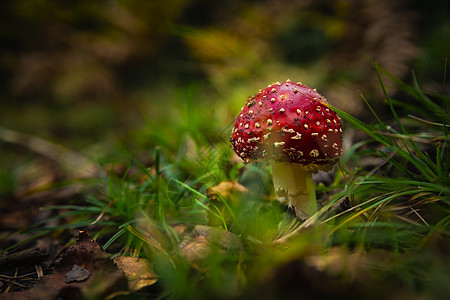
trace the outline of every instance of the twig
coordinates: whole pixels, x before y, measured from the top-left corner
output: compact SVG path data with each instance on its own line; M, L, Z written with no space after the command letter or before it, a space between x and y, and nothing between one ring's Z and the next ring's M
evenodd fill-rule
M118 200L116 199L112 201L110 201L110 202L102 211L100 214L91 224L92 225L96 224L104 215L106 212L112 205L113 204Z
M449 127L450 127L450 124L444 124L433 122L426 120L423 119L412 115L410 114L408 114L408 116L418 121L431 125L439 126L444 127L444 126Z

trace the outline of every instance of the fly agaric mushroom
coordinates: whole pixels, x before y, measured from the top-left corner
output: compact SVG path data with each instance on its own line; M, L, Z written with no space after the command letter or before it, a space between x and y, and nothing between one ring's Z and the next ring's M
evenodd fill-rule
M254 96L249 98L236 120L230 140L235 152L246 163L264 160L271 162L274 186L278 197L288 201L289 206L293 206L298 217L304 219L313 214L317 211L315 188L312 178L312 173L322 170L329 171L338 160L342 152L342 131L339 120L335 112L327 106L327 100L314 89L300 83L288 81L281 83L277 82L260 91Z

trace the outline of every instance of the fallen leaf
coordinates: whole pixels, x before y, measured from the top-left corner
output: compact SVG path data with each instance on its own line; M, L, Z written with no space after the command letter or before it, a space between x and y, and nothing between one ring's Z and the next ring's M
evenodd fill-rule
M85 280L89 278L91 274L90 272L82 267L77 265L73 265L72 269L68 272L65 275L65 280L63 280L67 283L76 282L80 282Z
M103 299L121 292L128 292L128 283L123 271L118 269L114 263L97 243L90 239L89 235L83 231L79 231L79 238L76 243L68 249L54 270L53 274L42 276L39 282L32 288L26 291L20 292L10 293L2 295L2 299L68 299L67 295L72 299L76 299L88 297L94 299ZM73 298L73 295L79 295L79 297Z
M117 257L114 261L119 268L123 270L128 280L130 291L136 291L148 286L155 284L158 280L158 276L153 270L147 260L143 258L125 257Z
M209 241L217 244L227 249L234 250L244 249L243 248L240 237L232 233L221 228L201 225L196 225L194 228L194 232L197 236L201 236L205 238Z
M203 236L198 236L183 244L181 251L186 260L191 263L195 263L202 260L207 257L210 252L210 242Z
M247 193L248 189L242 185L235 181L224 181L217 185L207 189L207 195L208 199L213 200L217 200L217 196L220 195L224 198L227 198L231 196L235 193Z
M227 224L232 221L233 218L229 211L230 206L233 209L239 205L239 200L241 199L240 194L248 193L248 189L235 181L224 181L217 185L207 189L206 196L215 207L214 211L218 210L221 217L217 217L217 214L208 213L207 216L209 225L216 226L220 226L225 221Z

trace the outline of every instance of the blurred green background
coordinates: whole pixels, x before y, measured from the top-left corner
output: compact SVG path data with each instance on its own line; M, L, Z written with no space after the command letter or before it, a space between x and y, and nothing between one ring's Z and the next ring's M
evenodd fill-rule
M315 87L338 108L360 117L367 115L360 96L361 92L372 102L381 99L379 84L372 63L377 62L396 76L408 81L414 68L424 91L435 91L442 88L444 61L450 50L450 22L448 1L427 2L415 0L305 1L301 0L257 1L158 0L146 1L89 1L6 0L0 2L0 126L53 141L101 161L124 151L133 153L145 162L150 149L156 145L175 150L183 138L204 139L209 143L227 142L230 125L246 98L273 81L289 79ZM3 170L19 165L18 159L27 159L28 150L2 143L0 161ZM382 103L373 103L377 107L382 110Z

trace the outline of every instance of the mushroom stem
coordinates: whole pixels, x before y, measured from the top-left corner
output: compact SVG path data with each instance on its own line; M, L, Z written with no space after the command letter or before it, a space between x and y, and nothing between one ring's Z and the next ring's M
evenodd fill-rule
M275 191L280 200L284 199L288 201L289 206L293 206L298 217L302 219L306 219L317 211L315 188L312 178L312 172L304 169L302 165L293 163L281 162L274 162L272 165L272 173Z

